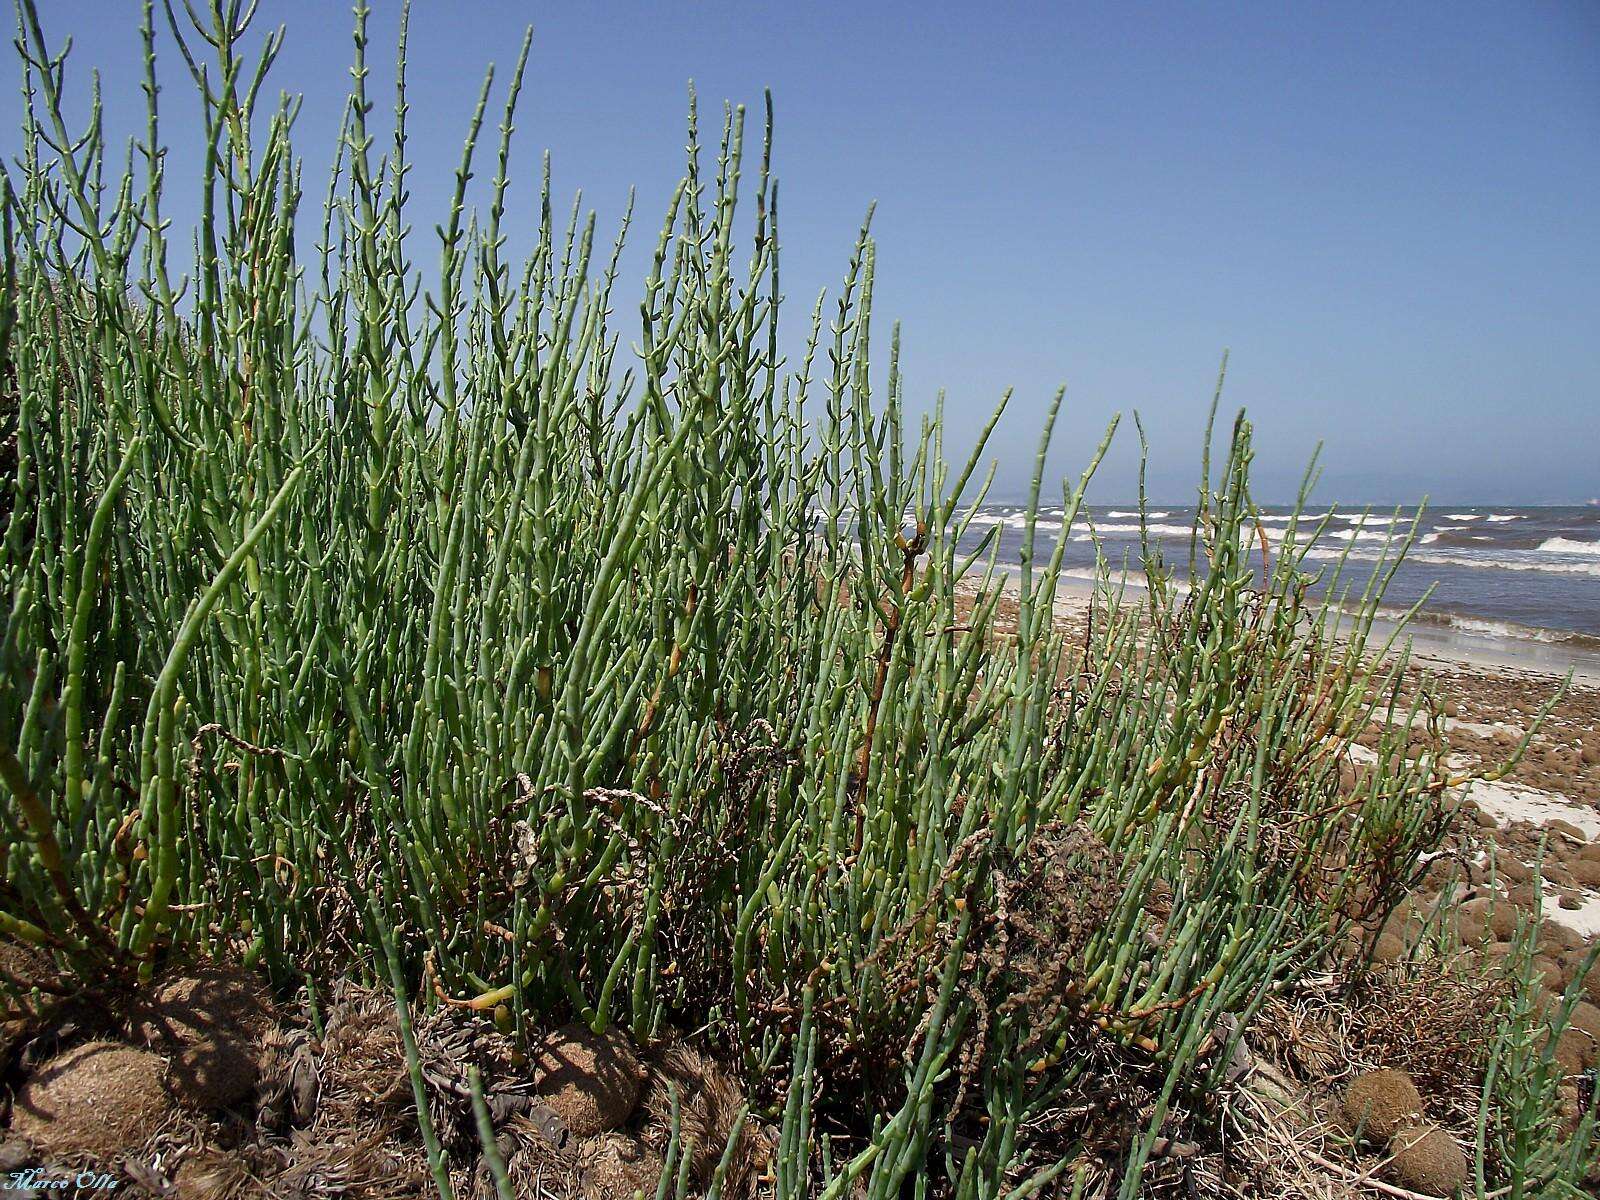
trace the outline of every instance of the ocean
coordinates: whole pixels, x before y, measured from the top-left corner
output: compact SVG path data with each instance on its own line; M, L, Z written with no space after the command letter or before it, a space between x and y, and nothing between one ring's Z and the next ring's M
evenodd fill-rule
M1432 594L1417 623L1418 633L1432 627L1522 647L1529 659L1548 665L1556 660L1538 647L1563 647L1586 658L1600 658L1600 506L1552 507L1447 507L1423 511L1415 541L1385 592L1384 607L1397 613L1410 607L1432 587ZM1383 552L1395 511L1313 508L1302 515L1298 539L1302 543L1326 513L1327 525L1309 553L1307 569L1324 566L1330 572L1348 550L1345 583L1366 579ZM1075 521L1063 559L1064 577L1092 580L1099 555L1115 570L1138 566L1140 521L1134 505L1084 508ZM1152 541L1159 544L1168 565L1181 571L1186 565L1193 508L1152 505L1146 517ZM1007 566L1016 564L1022 539L1023 509L1020 505L987 505L979 510L964 541L970 548L990 527L999 526L999 561ZM1046 561L1061 530L1062 509L1040 508L1035 561ZM1270 547L1284 535L1289 509L1266 508L1260 517ZM1409 528L1416 514L1414 509L1398 516L1400 534Z

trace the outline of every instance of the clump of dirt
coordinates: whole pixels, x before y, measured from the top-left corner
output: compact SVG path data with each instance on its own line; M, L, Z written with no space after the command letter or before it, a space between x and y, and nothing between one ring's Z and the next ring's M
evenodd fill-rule
M1567 1028L1556 1042L1554 1057L1564 1074L1571 1076L1579 1075L1596 1060L1596 1040L1585 1031L1575 1028Z
M738 1133L724 1183L723 1195L740 1196L747 1181L759 1173L773 1150L764 1135L749 1121L739 1124L745 1098L738 1084L714 1061L682 1043L670 1045L654 1060L641 1105L644 1143L663 1155L671 1137L674 1094L678 1105L680 1145L691 1160L691 1179L697 1187L707 1188L737 1128Z
M1394 1135L1390 1143L1392 1158L1386 1170L1396 1183L1408 1189L1434 1196L1451 1196L1460 1191L1467 1181L1468 1167L1465 1155L1453 1138L1437 1127L1424 1125L1401 1130Z
M630 1200L638 1192L653 1194L658 1185L664 1166L663 1159L638 1139L626 1134L609 1132L590 1139L579 1146L579 1155L581 1195L592 1200Z
M633 1113L644 1089L645 1071L626 1033L614 1027L599 1035L575 1022L547 1035L531 1058L540 1099L563 1123L572 1135L583 1138L621 1127Z
M1401 1070L1381 1069L1362 1073L1353 1079L1346 1090L1341 1107L1344 1120L1348 1127L1366 1140L1380 1144L1387 1141L1401 1130L1420 1121L1423 1110L1422 1099L1410 1075Z
M125 1021L131 1042L167 1053L171 1061L170 1085L176 1099L189 1109L208 1110L233 1106L254 1093L259 1077L261 1039L275 1019L270 998L256 977L240 968L214 961L172 974L129 1002Z
M12 1111L12 1128L45 1154L62 1158L86 1157L107 1164L142 1147L149 1138L168 1124L177 1109L167 1086L167 1062L157 1053L112 1042L96 1041L70 1048L33 1073L18 1089Z

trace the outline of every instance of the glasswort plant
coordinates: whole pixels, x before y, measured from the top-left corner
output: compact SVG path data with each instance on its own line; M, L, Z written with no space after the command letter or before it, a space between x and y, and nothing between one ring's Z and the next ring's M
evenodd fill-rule
M1311 532L1295 523L1270 563L1254 552L1250 424L1238 420L1202 484L1190 574L1128 599L1106 579L1088 646L1068 645L1053 619L1060 559L1094 467L1060 490L1066 514L1052 544L1036 526L1056 397L1034 461L1020 574L1007 578L988 539L960 548L987 483L983 443L947 459L939 413L908 422L895 336L884 371L872 361L875 246L864 226L836 299L816 306L798 364L779 355L779 207L768 104L756 154L743 108L726 108L709 151L692 108L686 173L669 202L636 310L615 304L621 240L597 251L594 217L557 218L545 169L532 253L506 261L513 119L528 43L500 96L486 76L437 237L438 285L422 288L408 190L404 32L391 131L374 122L365 3L356 8L353 87L330 185L313 217L291 139L297 106L264 90L283 32L243 53L253 6L218 0L189 29L165 11L205 110L201 209L189 253L165 216L154 3L144 4L146 128L124 169L107 141L98 94L81 133L67 127L67 74L32 0L21 0L25 153L0 176L6 290L0 308L0 382L9 412L0 567L8 600L0 652L0 935L44 952L78 978L135 986L162 962L198 951L234 954L285 988L353 973L498 1020L522 1039L567 1017L648 1040L691 1029L742 1077L755 1116L775 1124L775 1195L1020 1197L1070 1185L1134 1194L1179 1121L1204 1124L1255 1011L1413 885L1451 815L1447 765L1391 737L1355 794L1340 791L1341 756L1399 678L1369 637L1389 563L1364 582L1306 569ZM1083 1118L1082 1100L1117 1092L1142 1099L1108 1127ZM308 221L318 237L309 262L295 252ZM486 208L468 196L487 157Z

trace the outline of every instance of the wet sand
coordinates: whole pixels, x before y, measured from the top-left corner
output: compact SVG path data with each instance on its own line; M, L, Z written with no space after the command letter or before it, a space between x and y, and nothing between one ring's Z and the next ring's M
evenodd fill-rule
M1530 638L1504 637L1414 622L1405 628L1402 637L1410 642L1413 655L1436 667L1449 668L1477 668L1559 680L1570 672L1575 683L1600 689L1600 652L1584 646L1563 642L1542 642ZM1380 618L1374 622L1374 636L1381 641L1389 640L1398 627L1395 621Z

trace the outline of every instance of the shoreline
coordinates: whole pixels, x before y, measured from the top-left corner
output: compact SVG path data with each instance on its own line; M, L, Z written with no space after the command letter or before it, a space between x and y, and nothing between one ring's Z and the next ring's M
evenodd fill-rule
M1381 608L1372 625L1375 644L1384 645L1405 625L1395 650L1409 642L1412 661L1445 668L1507 672L1557 682L1571 674L1572 686L1600 690L1600 645L1590 646L1585 638L1560 636L1561 631L1528 630L1528 637L1495 630L1466 628L1451 622L1447 613L1435 618L1425 610L1404 623L1400 614L1388 615ZM1063 575L1057 579L1056 619L1071 619L1086 614L1098 586L1081 577ZM1014 565L998 565L995 574L1005 592L1014 594L1020 572ZM1145 585L1131 573L1122 581L1129 589L1143 591ZM963 590L978 590L978 580L969 578L958 586ZM1551 632L1551 641L1536 635Z
M1413 620L1406 625L1401 640L1410 642L1413 659L1443 666L1508 671L1557 681L1570 675L1574 686L1600 689L1600 651L1565 641L1541 641L1536 639L1469 630L1422 620ZM1380 615L1373 622L1374 631L1387 639L1402 624L1398 620Z

